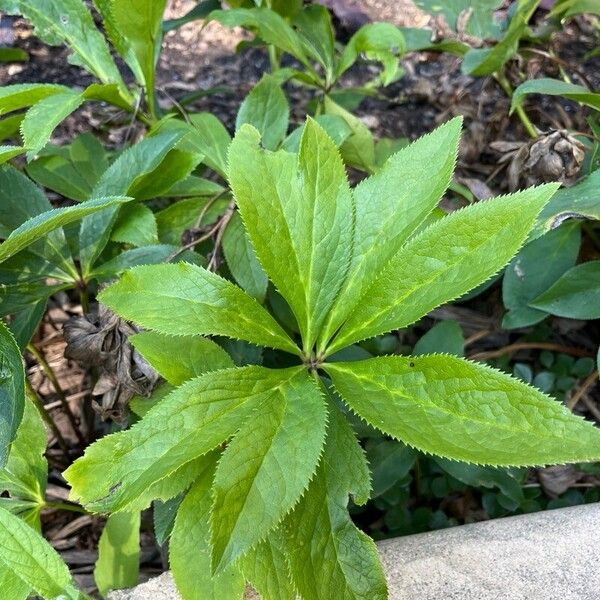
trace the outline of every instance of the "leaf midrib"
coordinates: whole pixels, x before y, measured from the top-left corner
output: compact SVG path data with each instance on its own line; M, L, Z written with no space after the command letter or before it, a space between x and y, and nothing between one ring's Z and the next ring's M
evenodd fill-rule
M531 434L549 440L566 440L572 442L580 441L577 439L567 438L562 434L553 436L540 434L536 431L533 432L529 429L514 428L509 426L502 425L495 422L481 420L459 414L444 408L432 402L424 401L416 396L407 395L398 390L393 390L376 380L364 375L353 373L353 376L360 380L367 381L393 396L402 398L412 402L424 408L433 408L442 413L466 422L470 422L487 427L490 427L509 432ZM385 431L381 427L365 417L364 418L374 426L382 431ZM390 435L394 435L386 431L384 432ZM340 397L344 397L340 392ZM345 402L350 403L344 399Z

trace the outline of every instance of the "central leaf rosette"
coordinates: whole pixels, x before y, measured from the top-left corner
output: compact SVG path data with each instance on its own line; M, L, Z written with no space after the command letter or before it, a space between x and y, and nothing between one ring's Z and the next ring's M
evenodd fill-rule
M488 367L446 355L392 356L342 363L343 350L363 340L413 324L437 306L460 297L500 271L525 242L541 210L557 188L553 183L473 205L445 216L435 209L452 178L460 133L460 119L454 119L395 154L375 173L351 190L336 144L310 118L304 127L298 154L261 149L259 133L250 125L241 126L229 149L228 179L248 238L262 268L289 308L297 324L299 336L242 289L218 275L188 263L135 267L100 295L101 302L148 331L135 337L134 344L171 386L180 386L164 396L129 430L100 439L65 474L75 497L92 511L133 511L183 493L170 544L171 569L184 598L240 598L248 580L267 598L386 599L386 586L373 541L353 525L346 509L350 493L357 504L367 502L370 490L369 470L361 446L344 414L344 406L378 429L422 451L453 459L491 465L526 465L585 461L600 458L600 433L539 391ZM237 367L216 342L199 336L224 336L283 351L298 365L279 370L255 366Z

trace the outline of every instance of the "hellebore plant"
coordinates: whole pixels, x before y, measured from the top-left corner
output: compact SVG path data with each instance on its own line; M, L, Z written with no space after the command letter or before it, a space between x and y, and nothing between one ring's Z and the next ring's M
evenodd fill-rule
M228 179L248 237L258 262L293 313L299 336L241 288L200 266L184 263L134 267L99 295L101 302L146 330L131 339L138 350L174 388L128 430L101 438L64 473L75 499L93 512L138 512L157 499L165 500L182 495L170 538L170 566L183 599L240 599L248 581L267 599L386 599L386 583L373 541L353 525L347 510L349 494L358 505L368 501L370 490L369 464L347 417L349 410L380 431L422 451L457 460L486 465L517 466L586 461L600 458L600 432L536 389L491 368L448 355L390 356L353 361L353 344L412 324L438 306L460 297L500 271L525 242L539 214L558 187L553 183L473 205L438 219L430 216L451 180L462 122L456 118L392 156L380 170L351 190L336 145L313 120L306 121L298 153L262 150L258 131L248 124L240 127L229 148ZM285 367L237 366L215 341L200 336L227 337L274 349Z

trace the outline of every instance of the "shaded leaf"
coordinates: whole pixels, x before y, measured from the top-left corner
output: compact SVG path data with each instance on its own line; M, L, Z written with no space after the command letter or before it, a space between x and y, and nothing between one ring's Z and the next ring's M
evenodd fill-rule
M242 220L236 211L230 221L223 236L222 242L223 252L229 268L236 282L250 295L256 298L259 302L263 302L267 291L268 278L257 258L254 250L248 238Z
M160 375L173 385L179 385L190 379L209 371L217 370L234 366L233 362L227 353L213 341L199 336L171 336L154 332L146 331L131 336L129 340L140 353ZM173 360L176 355L177 359Z
M244 578L236 567L228 567L216 576L211 575L211 552L209 519L212 505L211 487L216 465L217 456L213 454L206 457L199 477L184 498L177 513L169 547L169 560L175 583L180 593L189 600L241 600L245 586Z
M521 106L526 95L533 94L556 95L564 97L584 105L600 110L600 93L594 93L582 86L566 82L562 80L557 80L549 78L541 78L527 81L518 86L513 93L511 103L511 113L519 106Z
M4 323L0 320L0 404L1 408L0 413L0 467L4 467L7 462L10 444L14 440L23 415L25 399L25 373L20 351L12 335Z
M438 322L418 340L413 349L413 354L418 355L438 353L450 354L458 356L464 356L464 351L465 339L461 328L458 322L451 320Z
M575 319L600 319L600 261L591 261L575 266L567 271L546 291L533 300L530 305L536 308L558 316Z
M136 585L138 580L140 552L140 512L124 512L110 515L104 527L98 543L98 557L94 570L94 579L99 592L105 597L110 590L130 588Z
M287 99L281 88L280 84L272 77L267 76L262 79L250 92L245 98L240 107L236 120L236 130L244 124L250 124L259 131L263 147L270 150L276 149L281 143L287 132L289 116L289 107Z
M566 223L558 228L549 232L525 246L506 268L503 280L503 302L508 311L502 322L503 327L507 329L532 325L544 319L548 313L530 307L529 303L555 283L558 278L574 265L577 259L581 242L580 226L576 223Z

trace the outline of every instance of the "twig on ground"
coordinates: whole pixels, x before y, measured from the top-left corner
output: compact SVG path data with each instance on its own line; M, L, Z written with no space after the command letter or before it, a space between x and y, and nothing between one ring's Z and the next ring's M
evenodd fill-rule
M557 343L545 342L518 342L493 350L479 352L469 355L468 358L472 360L487 360L493 358L497 358L505 354L513 353L522 350L546 350L560 352L579 357L595 357L594 353L580 348L565 346Z
M75 434L81 444L85 444L85 440L81 432L76 418L72 411L65 394L52 368L46 360L42 352L40 352L32 343L28 343L27 349L37 361L44 373L51 383L55 390L59 398L60 403Z

